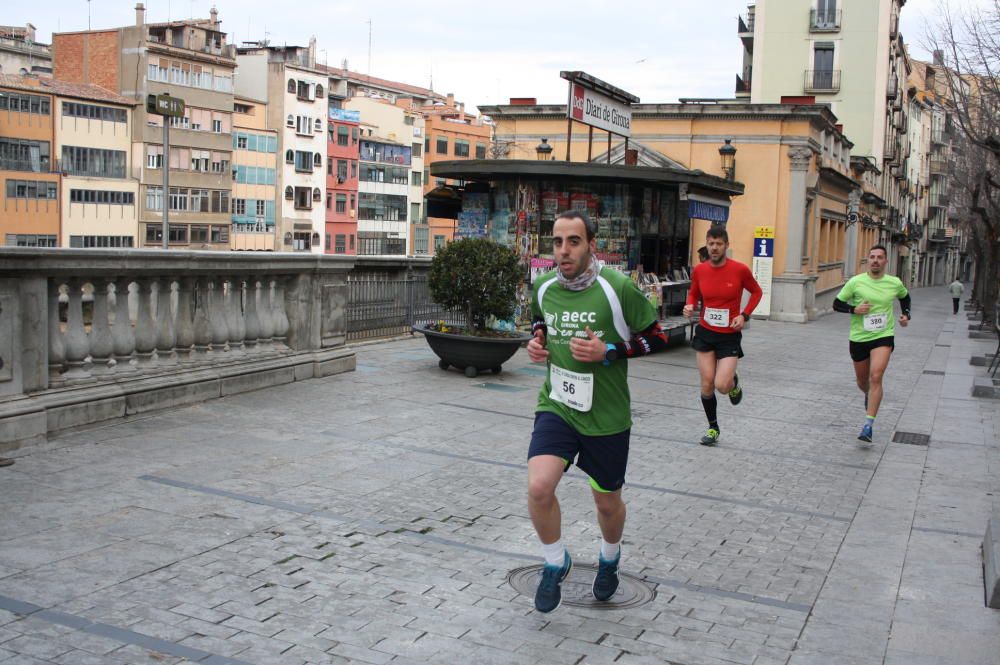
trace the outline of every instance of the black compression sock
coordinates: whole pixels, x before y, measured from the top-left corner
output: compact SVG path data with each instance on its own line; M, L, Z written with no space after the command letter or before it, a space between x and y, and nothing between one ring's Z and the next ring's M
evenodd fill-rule
M718 429L717 416L717 399L714 393L709 396L710 397L702 396L701 397L702 404L707 418L711 427Z

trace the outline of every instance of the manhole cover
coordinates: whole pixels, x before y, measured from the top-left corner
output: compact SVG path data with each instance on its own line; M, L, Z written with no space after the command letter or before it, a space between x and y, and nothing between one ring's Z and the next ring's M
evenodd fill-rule
M922 373L926 375L938 375L942 376L946 375L944 371L929 370L924 370Z
M655 598L656 592L652 587L639 578L621 571L619 588L609 601L599 601L594 598L592 588L597 569L593 564L574 564L568 577L562 584L562 601L565 605L598 609L623 609L635 607L648 603ZM533 565L512 570L508 576L508 581L514 589L523 595L533 599L539 582L542 565Z
M896 431L893 437L893 442L901 443L905 444L926 446L929 445L930 440L930 436L926 434Z

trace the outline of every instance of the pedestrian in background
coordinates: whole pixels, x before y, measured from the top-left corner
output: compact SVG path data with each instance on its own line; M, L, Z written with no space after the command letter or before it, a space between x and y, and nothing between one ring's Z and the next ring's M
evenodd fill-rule
M957 276L954 281L950 284L949 289L952 297L953 305L953 314L958 314L961 297L964 292L964 286Z

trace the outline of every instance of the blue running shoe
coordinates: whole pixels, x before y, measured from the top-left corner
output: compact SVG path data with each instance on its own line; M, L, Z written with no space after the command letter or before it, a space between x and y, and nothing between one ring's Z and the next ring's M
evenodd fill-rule
M873 429L871 423L867 423L863 426L858 438L858 439L864 442L872 442L873 433Z
M593 585L593 593L596 599L600 601L608 601L615 593L619 585L619 564L621 556L620 548L618 554L613 561L608 561L599 556L598 565L598 570Z
M568 575L572 567L572 559L566 551L563 566L554 566L546 563L543 568L540 582L535 594L535 607L539 612L548 613L558 608L561 603L561 583Z

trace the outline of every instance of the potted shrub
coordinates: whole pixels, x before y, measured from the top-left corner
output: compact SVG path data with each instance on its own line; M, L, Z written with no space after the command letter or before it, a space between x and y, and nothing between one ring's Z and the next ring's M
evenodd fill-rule
M441 306L464 314L466 325L461 327L438 322L412 326L414 330L424 334L430 347L440 359L439 366L443 369L453 366L463 370L470 378L487 369L499 374L503 362L509 359L521 345L530 339L530 334L493 329L487 324L492 320L508 320L514 312L517 286L525 272L514 250L484 238L466 238L448 244L435 254L428 277L428 286L432 300Z

